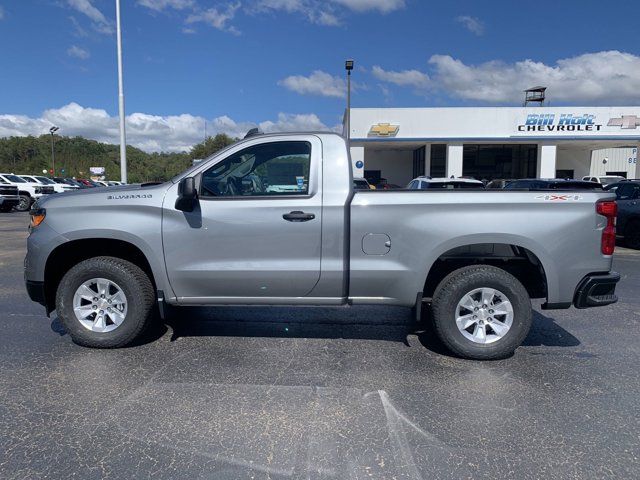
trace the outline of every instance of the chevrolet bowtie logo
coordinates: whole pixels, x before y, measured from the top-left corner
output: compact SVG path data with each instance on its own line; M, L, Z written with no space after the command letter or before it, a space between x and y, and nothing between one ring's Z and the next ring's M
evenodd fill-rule
M623 129L636 129L637 126L640 126L640 118L635 115L623 115L618 118L611 118L606 126L619 126Z
M381 123L372 126L369 132L369 135L387 137L396 135L399 129L399 125L392 125L388 123Z

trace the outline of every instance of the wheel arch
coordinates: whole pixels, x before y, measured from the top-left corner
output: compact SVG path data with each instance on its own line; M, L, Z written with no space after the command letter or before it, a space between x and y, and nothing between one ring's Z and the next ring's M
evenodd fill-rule
M422 297L426 299L431 298L438 284L450 273L460 268L473 265L491 265L504 270L515 276L524 286L531 298L549 298L550 289L556 288L553 282L553 276L549 274L553 267L543 260L539 254L531 248L528 242L506 241L495 241L495 239L475 239L469 242L461 241L443 247L433 255L433 259L426 273L424 283L422 287Z
M70 240L57 246L47 257L44 273L45 300L47 313L51 312L55 307L55 297L58 286L63 277L70 268L82 261L90 258L102 256L110 256L129 261L142 269L149 277L155 289L157 289L158 276L142 249L133 243L125 240L114 238L83 238Z

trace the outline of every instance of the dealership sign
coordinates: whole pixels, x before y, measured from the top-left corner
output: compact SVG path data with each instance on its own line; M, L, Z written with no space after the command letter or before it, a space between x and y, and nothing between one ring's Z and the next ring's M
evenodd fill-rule
M518 131L523 132L561 132L600 131L603 125L595 122L595 115L590 114L576 115L567 113L567 114L556 115L554 112L547 114L529 114L523 124L518 125Z

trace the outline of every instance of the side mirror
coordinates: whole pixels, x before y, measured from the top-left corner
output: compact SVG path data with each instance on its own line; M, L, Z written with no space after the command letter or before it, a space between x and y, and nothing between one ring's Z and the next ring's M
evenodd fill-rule
M189 212L193 211L197 202L198 194L195 185L195 179L192 177L188 177L181 180L178 186L178 196L175 203L175 208L182 211Z

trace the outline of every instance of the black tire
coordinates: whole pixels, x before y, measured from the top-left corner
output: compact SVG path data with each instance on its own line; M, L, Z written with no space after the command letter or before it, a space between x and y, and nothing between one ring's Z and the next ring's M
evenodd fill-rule
M22 193L18 196L20 196L20 202L14 208L18 211L27 211L30 209L32 202L32 198L28 194L24 194Z
M640 220L633 220L626 225L625 232L625 237L624 235L625 245L629 248L636 249L640 249Z
M433 322L437 336L450 351L463 358L482 360L499 359L512 355L515 350L523 341L527 335L531 326L532 318L531 302L528 293L522 284L511 274L499 268L486 265L475 265L461 268L451 273L442 280L435 290L432 301ZM513 320L511 326L505 335L492 343L476 343L465 336L456 324L456 311L459 303L467 293L480 288L490 288L502 292L507 298L513 307ZM488 323L489 332L493 331Z
M65 274L60 283L56 295L56 308L58 315L72 339L76 343L83 346L95 348L115 348L129 345L139 338L154 320L154 301L155 297L152 282L145 272L137 266L127 261L118 258L105 256L92 258L82 261L73 267ZM124 319L118 327L108 332L96 332L84 327L76 317L73 308L73 300L76 290L85 282L94 278L104 278L116 283L122 290L127 300L127 311Z

